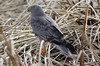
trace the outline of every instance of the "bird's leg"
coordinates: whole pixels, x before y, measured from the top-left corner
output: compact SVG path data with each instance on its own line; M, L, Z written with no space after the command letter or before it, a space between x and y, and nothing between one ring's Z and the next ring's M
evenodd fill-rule
M46 41L44 41L43 44L39 50L39 53L43 55L46 53L46 49L45 45ZM41 40L40 45L41 43L41 42L44 40Z
M43 47L43 43L46 41L42 40L40 44L39 55L39 62L41 62L41 56Z

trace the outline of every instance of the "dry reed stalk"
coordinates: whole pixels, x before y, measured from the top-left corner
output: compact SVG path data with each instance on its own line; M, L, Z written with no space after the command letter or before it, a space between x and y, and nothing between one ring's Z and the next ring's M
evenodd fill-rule
M90 65L98 66L100 61L100 51L99 53L100 47L100 24L100 7L99 0L91 0L91 1L93 4L94 5L88 4L88 11L86 11L87 5L86 0L81 0L77 1L73 0L0 0L0 27L4 27L3 28L4 37L2 34L2 37L0 36L2 41L0 41L0 61L1 61L3 65L0 66L6 65L4 66L8 65L6 64L12 65L15 63L20 66L28 66L42 64L37 62L39 62L39 54L37 53L39 49L39 41L33 33L29 23L30 19L29 12L28 14L27 9L30 5L35 4L40 4L40 6L42 6L45 12L46 13L55 19L57 23L58 23L60 27L62 32L64 33L65 37L64 37L68 43L72 44L76 47L77 51L77 54L73 55L75 61L72 63L70 63L74 61L72 59L69 63L68 60L65 56L64 56L57 50L53 44L52 43L50 47L48 43L46 46L46 54L42 56L41 61L42 62L46 63L42 65L55 66L59 66L68 65L70 66L75 65L73 66L85 65L92 66ZM76 22L78 19L80 24L81 20L80 19L83 19L83 24L85 21L85 25L80 25ZM3 46L5 42L5 40L6 40L9 45L10 43L9 47L5 48ZM81 46L81 42L85 46L83 52L82 50L80 51ZM83 40L87 39L86 45L81 39L81 35L83 39ZM95 22L92 24L88 25L87 22L88 24L90 19L91 21L89 22ZM92 14L84 14L89 11ZM11 61L14 60L16 61L10 64L9 62L13 62ZM82 61L79 60L80 56L81 56L82 59ZM81 55L84 54L84 57L82 57ZM85 60L83 65L83 60ZM8 41L12 41L10 42L8 43ZM11 60L8 59L10 58ZM83 37L82 35L83 33ZM83 32L80 32L81 31Z
M5 50L7 53L9 57L9 61L10 59L9 63L13 63L9 65L16 66L18 66L19 65L16 58L14 56L12 52L13 50L10 45L6 39L4 34L3 31L2 27L0 27L0 35L1 33L0 37L0 41L4 41L2 40L6 41L3 43L3 48L5 48Z

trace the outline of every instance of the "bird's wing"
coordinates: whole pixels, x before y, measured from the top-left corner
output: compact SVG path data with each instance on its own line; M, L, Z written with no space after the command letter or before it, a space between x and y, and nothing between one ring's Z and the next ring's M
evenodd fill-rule
M47 16L46 17L47 21L48 21L54 26L62 33L58 25L51 17Z
M62 35L61 30L60 32L58 28L56 27L59 27L55 25L58 25L53 21L54 20L47 16L41 16L43 17L39 17L33 18L31 20L31 25L34 33L40 37L45 40L49 40L50 41L54 39L61 39L63 37L63 33Z

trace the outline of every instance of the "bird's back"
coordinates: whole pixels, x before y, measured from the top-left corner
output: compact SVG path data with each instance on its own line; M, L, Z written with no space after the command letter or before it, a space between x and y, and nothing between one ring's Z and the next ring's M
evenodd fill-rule
M52 20L50 19L52 18L50 18L46 15L42 16L37 16L39 17L36 16L32 17L31 20L31 25L34 33L42 38L42 39L51 41L52 40L56 38L56 39L60 39L64 36L63 35L60 30L59 32L60 29L56 28L58 27L56 23Z

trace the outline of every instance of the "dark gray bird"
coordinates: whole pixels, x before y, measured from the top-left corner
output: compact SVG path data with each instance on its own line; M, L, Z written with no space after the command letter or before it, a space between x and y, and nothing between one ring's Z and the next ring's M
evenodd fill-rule
M70 44L69 44L63 39L63 35L60 30L60 29L55 21L50 17L45 14L40 6L35 4L35 5L30 6L28 10L29 11L31 12L31 25L34 33L42 39L46 41L48 41L52 43L56 44L58 50L59 50L63 53L61 54L68 55L71 53L74 53L75 52L75 48Z

